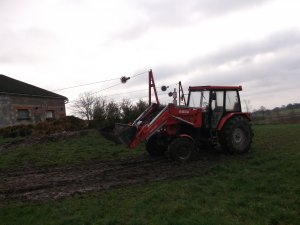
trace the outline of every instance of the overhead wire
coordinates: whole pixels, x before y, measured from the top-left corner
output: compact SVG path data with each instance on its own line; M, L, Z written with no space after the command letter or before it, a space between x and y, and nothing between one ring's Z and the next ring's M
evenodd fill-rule
M116 100L116 102L122 102L122 100L118 98L114 99L115 98L110 98L110 96L115 96L119 95L132 93L137 92L145 91L145 92L149 90L147 89L142 89L138 90L126 92L119 93L106 95L102 97L105 97L109 99ZM165 94L165 92L161 91L158 88L157 92L158 94L156 95L161 96L163 96L161 99L170 98L170 95L169 97L167 93L166 95ZM140 99L147 98L149 97L148 95L146 96L137 97L129 98L132 100L136 100ZM168 86L169 88L170 86L170 88L175 86L178 85L178 82L174 83L173 83ZM166 96L164 96L163 95L165 95Z
M93 95L99 92L109 89L122 84L123 83L118 83L116 84L115 84L105 88L92 93L90 94L94 94ZM70 103L76 101L76 99L74 100L67 102Z
M131 98L129 99L134 102L136 100L144 99L149 97L148 95L144 95L142 96ZM164 97L160 97L160 99L170 98L172 98L165 93L163 92L159 93L158 92L158 96L162 96ZM112 98L108 98L117 103L121 103L122 101L122 99L117 99L117 100ZM165 96L163 96L164 94Z
M147 89L141 89L139 90L138 90L126 92L117 93L113 94L105 95L106 96L113 96L125 94L139 92L143 91L147 91Z
M99 83L102 83L115 80L120 80L120 77L116 78L115 78L104 80L98 81L90 83L82 84L68 87L56 89L51 91L58 91L70 89L79 87L91 85ZM129 78L133 78L144 74L148 72L149 71L145 71L143 72L129 76Z
M59 89L56 90L63 90L78 87L94 84L104 82L116 80L121 78L112 78L114 79L105 80L91 83L79 85L71 87ZM126 92L118 93L107 95L106 95L103 97L112 96L126 94L131 93L145 91L147 91L147 89L139 89L141 90L137 90ZM90 93L92 94L96 94L100 92L104 91L122 84L124 83L120 82L97 91ZM149 71L146 71L133 75L130 77L128 78L134 78L141 75L142 75ZM147 97L149 96L145 96L141 97L137 97L132 99L133 100L138 99L142 99ZM177 82L170 85L168 86L170 87L174 86L178 84L178 82ZM160 96L164 94L161 92L159 93L158 91L158 96ZM75 100L69 101L69 103L76 101L76 98ZM164 98L169 97L167 96L163 97L161 98Z
M132 78L142 75L146 73L148 73L148 71L144 71L144 72L139 73L131 76L130 78Z
M116 86L124 84L125 83L120 82L102 89L91 93L92 95L93 93L93 95L103 91L107 90ZM119 78L116 78L112 79L103 81L95 82L87 84L79 85L75 86L72 88L82 86L103 82L110 81L118 79L121 79ZM133 78L144 74L149 71L145 71L134 75L128 78ZM75 102L76 100L77 99L70 101L67 103ZM73 87L69 87L70 88L71 88ZM64 88L67 89L69 88Z
M122 85L122 83L118 83L113 85L112 85L103 89L93 92L93 94L95 94L103 91L111 88L119 85Z
M63 88L52 90L53 91L58 91L70 89L79 87L86 86L99 83L102 83L115 80L119 79L121 78L114 78L112 79L105 80L89 83L83 84L69 87Z

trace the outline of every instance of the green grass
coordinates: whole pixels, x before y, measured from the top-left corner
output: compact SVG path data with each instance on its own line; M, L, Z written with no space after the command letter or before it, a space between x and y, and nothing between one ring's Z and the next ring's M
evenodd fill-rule
M0 135L0 146L3 145L7 144L13 141L23 140L25 138L20 137L14 138L2 138Z
M58 142L49 141L45 143L37 144L30 146L22 146L4 151L0 156L0 171L5 171L20 167L44 167L66 165L72 165L76 164L87 163L91 161L104 160L139 154L142 152L142 147L132 150L120 145L116 145L116 144L103 138L97 131L90 131L88 134L66 140L56 141ZM0 139L0 144L10 141L12 139Z
M195 177L163 182L152 182L147 185L107 191L101 193L87 194L73 197L59 201L51 201L43 203L29 203L11 202L1 208L0 213L0 224L130 224L212 224L275 225L300 224L300 129L300 125L267 125L254 127L255 137L252 150L249 154L238 156L229 156L207 172L195 171Z

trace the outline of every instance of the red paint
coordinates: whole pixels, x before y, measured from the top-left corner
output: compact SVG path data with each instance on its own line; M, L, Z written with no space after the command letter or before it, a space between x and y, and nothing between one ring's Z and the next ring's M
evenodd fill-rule
M158 98L158 97L155 84L152 71L151 69L149 72L149 105L151 105L151 94L152 96L151 91L152 89L150 88L153 88L156 100L158 107L160 104Z
M179 127L178 125L182 123L186 123L198 128L202 126L202 109L198 109L185 107L177 107L172 104L169 104L166 109L166 110L162 112L158 118L154 121L146 124L140 127L135 137L128 147L134 148L141 142L145 140L152 135L158 130L164 127L169 135L176 135Z
M231 118L234 116L243 116L249 120L250 121L251 121L251 117L249 113L246 113L240 112L238 113L232 113L228 114L224 117L221 120L217 128L218 131L220 131L223 127L226 122Z
M242 86L190 86L189 89L189 91L196 91L213 90L236 90L240 91L242 90Z
M187 138L193 141L195 140L189 135L187 134L180 134L182 135L178 135L183 138Z
M186 106L186 100L184 95L183 88L180 80L179 82L179 100L178 98L179 105L178 103L179 107L182 99L184 103L184 106Z

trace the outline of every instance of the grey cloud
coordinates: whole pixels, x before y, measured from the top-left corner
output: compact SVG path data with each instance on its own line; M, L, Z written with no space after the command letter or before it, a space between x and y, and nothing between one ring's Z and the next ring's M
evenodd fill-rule
M246 0L225 0L221 1L217 0L166 0L162 1L145 0L143 1L131 1L131 4L141 11L143 16L138 19L137 24L128 29L118 32L113 35L113 38L125 40L131 39L135 39L148 32L152 27L163 26L169 27L186 25L190 23L195 23L195 19L196 17L199 24L205 16L205 20L209 19L209 17L218 17L244 8L255 7L273 0L254 0L250 1Z
M204 0L200 1L194 1L194 4L195 8L202 12L206 14L214 14L212 15L228 13L234 11L245 8L254 7L261 5L270 0L250 0L252 1L244 0L225 0L221 1L217 0Z
M189 67L196 67L200 64L209 65L217 65L232 61L244 60L246 64L253 56L270 52L274 52L300 44L300 35L299 31L295 30L288 30L271 34L270 36L262 40L254 42L245 42L241 44L236 45L215 53L211 55L204 58L202 57L199 58L190 63Z
M9 29L2 29L0 32L0 63L19 63L36 62L41 61L48 57L44 52L43 49L48 46L55 42L55 39L53 35L43 30L35 28L31 28L16 32Z
M169 0L159 1L147 0L145 1L137 1L135 4L148 15L151 21L169 24L173 24L178 25L178 22L183 22L189 20L189 17L196 14L208 16L209 15L219 16L223 14L229 13L243 8L254 7L258 6L272 0L254 0L250 1L246 0L221 0L223 1L215 0L184 0L186 1L178 0Z
M300 45L300 32L296 30L289 30L285 31L274 33L262 40L254 42L247 42L235 45L211 54L210 55L198 57L193 59L189 62L185 64L168 66L170 65L160 65L157 69L159 72L161 78L172 76L175 76L179 74L186 74L191 71L212 69L218 66L235 61L239 63L240 66L246 66L251 63L254 57L258 55L268 53L272 53L276 55L280 51L286 49L293 48ZM286 63L292 62L290 60ZM280 65L284 65L281 62ZM297 66L294 63L293 66Z
M148 31L151 27L149 23L145 22L144 24L139 24L135 26L129 28L124 31L116 32L114 33L109 41L110 43L111 41L111 39L116 40L129 40L136 39L140 37Z
M202 74L198 77L190 79L189 83L196 83L200 81L204 85L208 84L215 85L237 85L245 83L251 84L257 88L263 88L275 85L291 84L297 81L299 82L300 67L299 63L300 57L300 47L298 47L293 49L293 55L287 55L279 56L272 60L264 63L260 63L256 64L250 63L237 68L227 72L221 71L212 71L206 74Z
M207 74L202 74L198 77L194 77L185 83L192 85L243 85L244 90L242 93L244 99L250 99L256 108L262 104L272 108L281 104L286 104L295 102L299 102L300 66L299 62L300 60L300 46L298 45L290 49L290 54L283 53L286 51L278 51L276 57L268 62L256 64L251 62L249 64L239 67L228 72L213 71ZM276 103L278 101L281 103Z
M190 78L184 83L184 87L195 85L243 85L245 89L243 93L246 97L252 99L254 103L263 101L260 98L264 97L267 104L269 97L272 101L277 95L281 96L288 95L290 89L295 93L299 92L300 76L300 32L296 30L288 30L273 34L259 41L239 44L219 51L205 57L198 57L185 64L177 65L160 65L153 68L156 82L159 84L163 82L168 85L184 78L184 76L190 72L198 74ZM227 71L216 69L220 66L233 61L241 62L238 66L234 67ZM256 56L266 53L271 53L272 57L265 61L257 62L252 59ZM131 80L134 82L145 82L146 79L137 81ZM295 99L298 97L293 94L290 99ZM294 100L286 100L291 102ZM286 102L281 103L286 105Z

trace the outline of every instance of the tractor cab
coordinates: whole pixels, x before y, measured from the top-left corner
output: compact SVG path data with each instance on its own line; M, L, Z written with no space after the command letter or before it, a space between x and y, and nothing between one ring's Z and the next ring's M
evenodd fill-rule
M239 93L243 88L240 86L194 86L189 88L189 92L187 104L189 107L198 108L202 108L203 126L206 128L216 129L218 126L222 118L231 113L237 113L241 112L241 107Z

